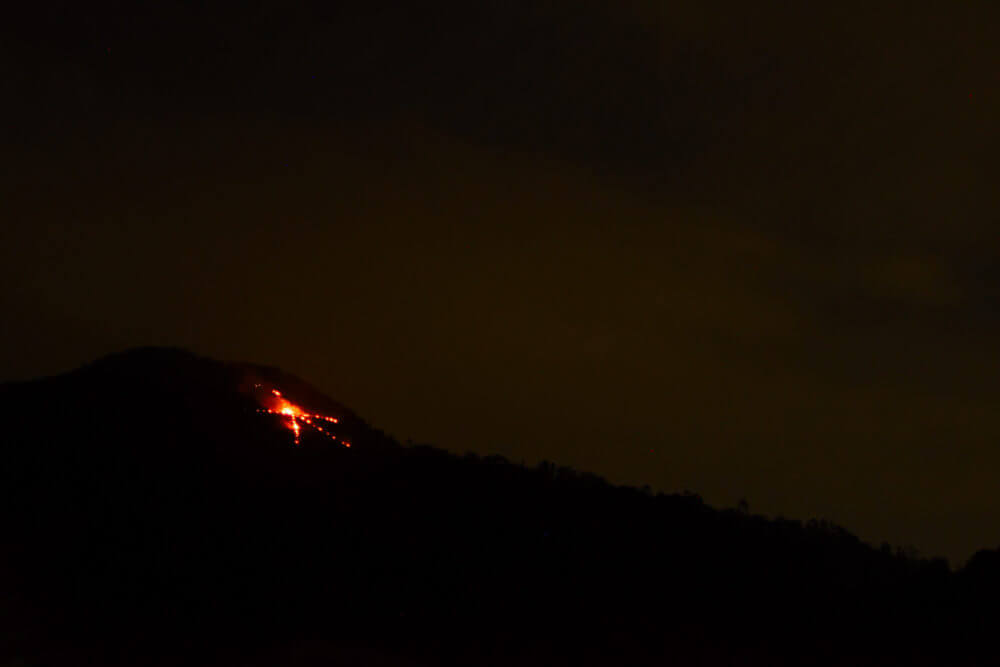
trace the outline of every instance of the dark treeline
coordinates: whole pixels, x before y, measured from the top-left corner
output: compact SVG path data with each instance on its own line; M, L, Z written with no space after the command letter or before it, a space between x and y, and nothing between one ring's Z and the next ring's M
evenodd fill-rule
M427 446L402 446L299 381L273 369L215 362L173 350L141 350L106 359L65 376L2 386L2 494L0 664L19 658L29 664L483 664L993 664L1000 552L982 551L956 573L942 560L923 559L906 550L871 547L831 522L763 519L743 509L714 510L693 493L667 494L611 485L597 476L546 463L530 468L496 457L458 456ZM340 435L353 441L349 450L306 432L298 448L279 419L258 413L252 396L238 389L252 379L275 384L304 406L341 415Z

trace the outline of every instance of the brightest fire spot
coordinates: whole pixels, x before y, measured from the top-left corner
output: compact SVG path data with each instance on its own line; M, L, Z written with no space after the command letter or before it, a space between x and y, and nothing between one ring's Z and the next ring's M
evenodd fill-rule
M272 389L271 394L266 401L267 407L259 409L259 412L269 414L281 416L287 427L294 433L294 441L296 445L300 445L303 424L322 434L332 441L337 441L337 437L318 422L323 421L333 424L340 423L337 418L319 414L307 412L300 407L290 402L277 389ZM340 440L345 447L351 447L350 443ZM260 384L254 387L259 388Z

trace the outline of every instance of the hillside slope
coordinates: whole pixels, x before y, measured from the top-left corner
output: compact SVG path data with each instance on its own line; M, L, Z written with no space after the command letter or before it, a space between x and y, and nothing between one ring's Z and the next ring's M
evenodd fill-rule
M944 564L874 549L827 522L777 520L712 509L692 494L666 495L610 485L598 477L546 463L531 469L494 457L458 456L426 446L404 447L302 381L271 368L216 362L178 350L144 349L110 357L63 376L0 387L4 532L0 538L0 575L5 592L3 656L55 664L110 663L297 664L621 664L854 664L891 659L906 664L988 664L998 568L995 555L984 551L957 575ZM338 419L326 435L304 425L296 446L287 416L266 413L266 397L275 391L307 412Z

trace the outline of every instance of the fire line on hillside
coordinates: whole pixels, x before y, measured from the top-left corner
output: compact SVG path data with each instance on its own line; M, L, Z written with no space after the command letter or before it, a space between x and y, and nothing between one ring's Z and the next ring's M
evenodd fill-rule
M258 409L260 413L281 416L287 428L293 432L295 445L300 445L303 425L308 426L329 439L340 443L345 447L351 447L350 443L337 437L317 421L323 421L333 424L338 424L339 420L331 416L308 412L299 406L291 402L276 389L271 389L265 400L265 407ZM260 384L254 387L259 388Z

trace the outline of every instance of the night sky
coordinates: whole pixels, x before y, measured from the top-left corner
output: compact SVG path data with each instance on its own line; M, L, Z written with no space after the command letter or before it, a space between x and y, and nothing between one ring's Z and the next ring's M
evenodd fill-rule
M180 345L213 357L273 364L298 374L398 438L534 462L545 459L664 491L688 489L723 507L746 497L754 513L833 519L875 545L884 540L962 563L975 549L1000 544L1000 360L996 351L1000 326L1000 132L1000 5L991 1L798 3L684 0L382 3L198 2L46 2L7 15L0 30L0 313L0 380L59 373L107 353L138 345Z

